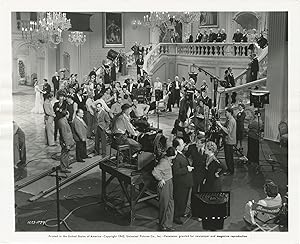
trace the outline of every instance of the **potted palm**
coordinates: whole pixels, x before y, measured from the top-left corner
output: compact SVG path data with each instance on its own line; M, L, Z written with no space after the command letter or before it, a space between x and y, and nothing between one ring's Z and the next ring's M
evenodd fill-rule
M21 85L25 85L26 81L25 70L25 66L23 61L21 60L19 60L18 63L19 71L20 79L20 83Z

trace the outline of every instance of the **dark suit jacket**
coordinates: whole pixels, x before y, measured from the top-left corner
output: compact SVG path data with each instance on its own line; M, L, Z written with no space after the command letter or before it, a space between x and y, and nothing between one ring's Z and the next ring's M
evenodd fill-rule
M79 120L77 116L76 115L73 121L73 137L75 141L86 141L87 139L87 127L86 123Z
M189 162L187 158L183 155L179 153L178 153L176 157L173 161L173 164L172 168L174 187L176 187L189 188L193 186L193 179L192 172L188 172L187 166L189 165Z
M236 42L241 42L242 40L243 35L240 31L240 33L234 33L233 37L233 41Z
M62 112L67 111L67 102L65 101L64 100L61 106L59 105L59 101L58 101L56 102L55 103L53 107L53 109L56 115L55 119L58 120L61 118L62 118Z
M59 88L59 75L57 80L56 76L53 76L52 78L52 82L54 86L54 88L58 88L57 89Z
M78 105L78 109L83 109L81 110L85 111L87 110L85 105L86 101L86 97L81 96L82 100L80 101L78 97L80 95L76 94L74 96L74 100Z
M255 58L251 61L251 72L258 72L259 71L259 67L258 60L259 59Z
M66 146L70 146L74 145L74 141L72 131L70 126L68 122L66 117L62 117L64 118L59 119L58 124L58 126L60 134L60 139Z
M194 179L195 177L201 182L202 182L204 178L205 175L206 155L203 151L203 154L201 151L199 152L196 146L196 144L193 144L188 147L188 150L185 155L186 155L186 157L191 159L192 161L192 165L194 168L192 172Z

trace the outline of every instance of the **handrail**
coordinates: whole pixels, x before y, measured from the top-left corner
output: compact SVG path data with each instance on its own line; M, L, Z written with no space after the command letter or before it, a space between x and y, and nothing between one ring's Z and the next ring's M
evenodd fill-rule
M262 51L258 58L258 62L260 62L267 56L268 52L268 47L267 47L263 49L262 50ZM240 79L247 73L248 69L247 67L246 69L241 72L240 74L235 77L235 82L236 82Z
M226 88L224 89L224 93L230 93L235 92L246 89L250 88L254 86L261 85L261 84L266 82L267 80L266 76L265 78L264 78L254 81L244 84L230 88Z

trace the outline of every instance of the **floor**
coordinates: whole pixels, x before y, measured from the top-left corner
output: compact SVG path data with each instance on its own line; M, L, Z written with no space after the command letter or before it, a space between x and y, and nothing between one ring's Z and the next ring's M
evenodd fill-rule
M84 204L88 204L84 210L77 210L68 219L68 224L61 226L66 231L69 224L73 226L69 228L81 231L151 231L157 230L157 210L155 201L139 205L139 216L134 225L130 226L125 218L106 210L100 201L101 187L100 168L95 168L65 185L61 190L61 216L65 216L73 209ZM262 172L256 172L256 165L245 165L236 161L236 170L234 176L223 177L223 190L231 192L231 214L225 221L223 231L246 231L242 218L245 203L249 200L257 200L264 197L262 187L265 179L273 179L279 186L281 195L286 194L287 176L287 149L279 147L278 143L263 141L261 145L260 157L263 162L272 154L281 164L280 169L272 173L269 166L262 168ZM33 88L23 87L13 93L14 112L14 119L23 130L26 136L27 158L27 165L15 170L15 179L16 185L23 183L43 172L59 164L58 158L60 151L60 147L47 147L45 143L44 132L43 115L31 114L30 111L33 106L34 100ZM55 200L55 194L51 192L33 203L28 200L43 191L55 185L54 177L49 177L32 184L16 192L15 196L16 206L16 231L52 231L56 229L52 224L28 224L29 220L42 221L56 217ZM174 108L172 113L162 113L159 117L159 126L167 137L170 138L170 133L178 112L178 108ZM175 226L177 231L203 231L201 223L192 218L187 218L184 226ZM72 172L73 173L92 163L96 159L92 158L84 164L74 162ZM152 115L149 120L156 127L158 120L157 115ZM112 182L117 190L113 191L120 191L116 182ZM88 147L92 148L93 141L88 141ZM220 152L218 156L221 161L224 153ZM245 143L244 152L248 151Z

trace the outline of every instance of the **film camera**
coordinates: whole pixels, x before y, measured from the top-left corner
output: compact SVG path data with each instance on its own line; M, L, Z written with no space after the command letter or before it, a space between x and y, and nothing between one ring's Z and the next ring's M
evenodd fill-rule
M252 105L253 104L255 108L263 108L265 104L269 104L269 96L270 92L269 91L259 90L254 90L250 92L250 105Z

